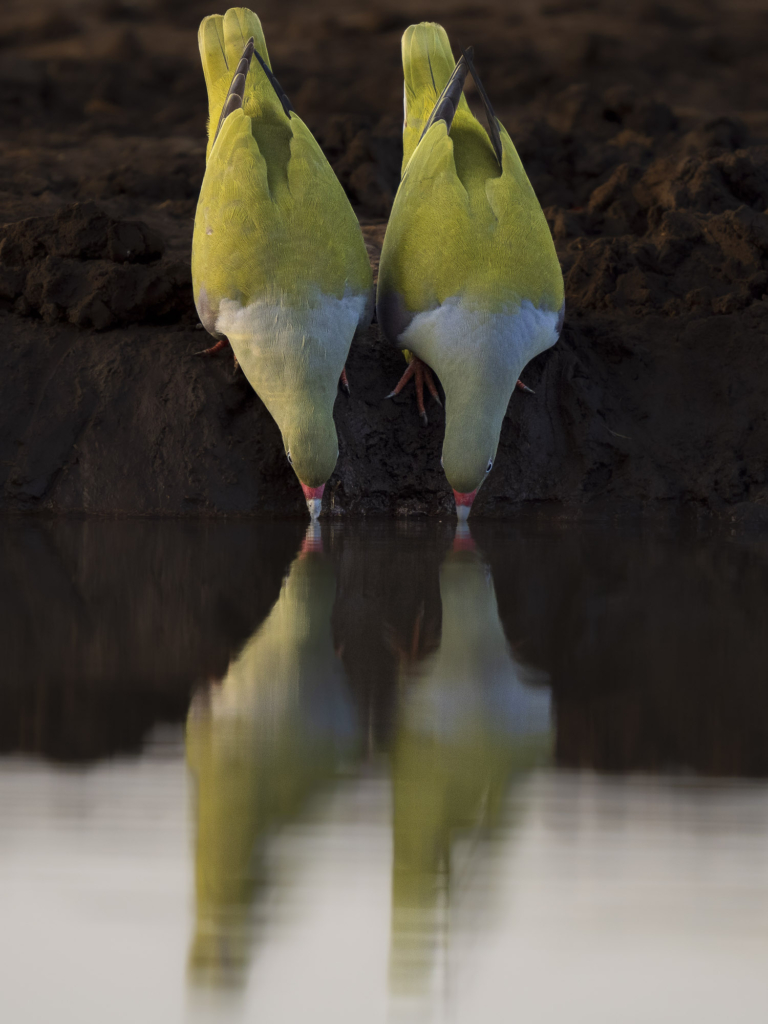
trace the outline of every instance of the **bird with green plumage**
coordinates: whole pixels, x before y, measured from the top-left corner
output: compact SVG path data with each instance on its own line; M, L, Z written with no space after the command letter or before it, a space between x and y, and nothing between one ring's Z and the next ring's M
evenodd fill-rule
M424 659L404 662L398 684L401 700L391 759L393 816L392 917L390 976L393 989L403 994L421 991L428 984L440 947L448 944L440 929L450 928L457 893L467 888L467 863L457 880L456 849L470 837L476 854L504 823L510 786L550 760L553 740L550 693L545 673L522 663L506 640L489 567L473 544L466 525L459 525L453 551L448 554L440 570L439 588L442 605L442 633L439 648Z
M273 608L231 662L223 678L199 690L191 703L186 724L186 752L193 783L195 825L195 929L189 960L191 977L199 984L232 988L245 983L253 939L254 919L253 906L266 881L265 846L268 838L289 822L299 817L315 795L333 781L340 764L356 759L359 747L357 719L347 690L343 666L332 642L331 618L336 589L336 576L332 560L324 554L313 532L320 524L312 525L301 552L291 566Z
M203 19L198 37L209 102L207 163L195 219L192 252L193 295L202 324L218 341L206 354L230 344L239 365L280 428L287 457L301 483L312 518L319 514L324 486L336 466L339 445L332 412L340 379L346 382L345 363L354 334L369 324L373 309L372 274L360 226L344 191L314 137L293 109L272 71L260 21L250 9L236 8Z
M564 320L564 290L562 274L548 224L511 138L496 117L475 68L471 49L455 61L447 34L439 24L423 23L409 27L401 40L404 75L403 170L381 253L377 297L377 319L387 339L406 354L408 368L390 397L398 394L409 379L415 377L418 407L425 422L423 386L439 401L432 373L436 374L444 390L446 417L442 464L454 493L459 519L468 517L474 497L494 465L504 416L516 385L527 362L556 343ZM471 112L463 91L468 73L473 77L487 116L488 131Z

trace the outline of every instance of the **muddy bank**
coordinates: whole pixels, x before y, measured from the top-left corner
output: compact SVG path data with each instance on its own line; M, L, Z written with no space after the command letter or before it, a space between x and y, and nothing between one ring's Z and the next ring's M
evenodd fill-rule
M679 508L759 523L768 517L768 414L768 73L762 59L768 16L758 5L572 3L440 7L455 46L473 43L489 90L516 143L550 221L566 279L567 319L560 343L529 365L524 378L537 394L512 396L494 469L472 515L507 515L522 507L559 507L565 514ZM191 223L204 163L205 96L195 45L195 26L208 7L164 1L125 4L13 5L0 39L0 104L7 127L0 158L0 511L186 515L302 515L303 500L270 417L228 358L194 358L208 336L197 329L188 272ZM406 23L437 11L382 4L368 10L296 3L260 6L274 66L295 107L315 131L361 218L374 268L399 175L401 88L398 39ZM353 347L348 365L352 394L337 401L341 457L325 499L329 513L433 514L450 510L453 501L438 464L444 418L435 406L422 429L411 394L384 402L403 365L373 326Z

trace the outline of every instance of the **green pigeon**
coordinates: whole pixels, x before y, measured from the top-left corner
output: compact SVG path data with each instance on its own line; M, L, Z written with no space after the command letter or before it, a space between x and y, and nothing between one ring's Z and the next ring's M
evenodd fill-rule
M466 526L459 525L454 546L441 567L439 584L442 609L442 638L438 650L417 663L405 664L398 682L400 713L392 755L393 850L391 976L393 987L403 994L423 988L434 969L436 955L450 936L439 937L440 926L453 919L450 906L468 882L467 863L458 857L464 876L456 886L456 849L460 840L471 837L474 848L482 835L490 835L502 824L505 799L511 783L550 759L552 745L551 698L545 674L520 662L507 642L498 611L497 598L487 565L475 548Z
M415 377L419 410L424 421L423 385L438 398L430 370L438 375L445 393L446 421L442 465L454 492L459 519L466 520L476 493L494 464L504 414L525 364L557 341L564 318L564 290L562 274L547 222L511 139L495 115L467 50L455 64L448 37L441 25L424 23L407 28L402 41L404 80L403 171L381 253L377 299L377 318L386 337L405 353L410 365L392 395L397 394L410 377ZM486 110L488 132L471 113L462 89L470 72Z
M195 857L196 925L190 956L190 972L199 981L220 985L245 983L253 929L253 904L265 880L264 839L297 818L316 793L331 783L340 764L355 760L358 747L356 718L346 686L343 666L332 642L332 615L336 586L335 566L312 531L320 524L312 524L301 552L292 563L274 607L230 664L224 677L196 693L190 706L186 728L187 760L194 780L196 831Z
M198 36L209 101L207 162L195 219L192 253L192 273L195 304L203 326L219 341L207 353L229 344L245 375L281 429L286 454L302 486L312 518L319 515L324 487L338 459L338 441L333 416L333 405L354 333L369 324L373 309L372 275L360 226L340 184L314 137L295 112L272 72L260 20L250 9L236 8L203 19Z

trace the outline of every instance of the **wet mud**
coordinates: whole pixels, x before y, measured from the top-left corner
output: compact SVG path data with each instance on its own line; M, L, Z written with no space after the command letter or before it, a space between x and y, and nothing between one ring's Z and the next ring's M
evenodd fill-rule
M275 70L296 109L315 132L360 217L374 269L399 176L402 87L398 38L410 21L433 17L443 21L456 48L471 44L497 112L513 136L551 225L566 280L567 317L560 344L531 363L523 376L536 395L513 394L495 467L476 502L473 516L496 516L543 507L574 515L675 509L760 525L768 521L768 345L768 72L763 59L768 10L758 3L565 2L354 6L275 2L259 6ZM0 28L0 388L0 510L118 514L302 516L303 500L271 419L229 357L195 357L209 337L197 328L189 277L191 225L204 166L206 99L194 33L207 5L160 0L24 4L11 0ZM411 394L383 401L402 371L402 357L387 346L375 325L353 345L348 368L352 392L336 402L341 458L327 490L327 513L417 515L450 512L452 499L438 463L444 418L436 405L423 429Z

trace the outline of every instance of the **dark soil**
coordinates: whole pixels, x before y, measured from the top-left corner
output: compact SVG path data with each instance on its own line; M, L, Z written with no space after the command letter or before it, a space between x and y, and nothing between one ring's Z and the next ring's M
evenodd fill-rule
M552 227L566 279L567 317L560 343L525 370L536 396L513 395L495 467L472 515L501 515L542 504L572 514L685 508L760 524L768 521L768 216L768 5L752 0L703 3L589 0L532 3L347 6L322 1L260 5L273 65L294 106L314 130L360 216L375 268L399 175L402 90L399 39L405 25L426 16L443 21L456 48L471 44L497 112L513 135ZM303 500L272 421L229 357L194 358L209 337L197 329L189 279L191 224L204 166L206 100L195 37L198 20L213 9L194 0L72 0L68 3L8 1L0 35L0 336L0 510L145 514L302 514ZM429 428L421 428L412 395L383 401L402 369L402 357L385 345L375 325L353 348L348 365L352 394L336 404L342 457L326 494L329 512L416 514L450 510L453 502L439 462L443 415L432 406Z

